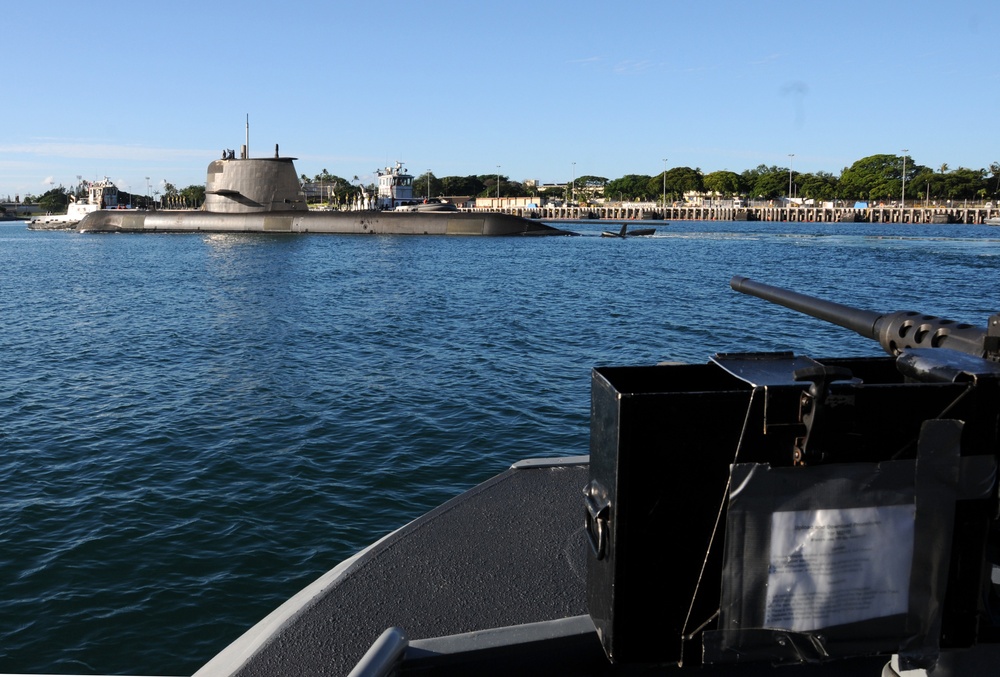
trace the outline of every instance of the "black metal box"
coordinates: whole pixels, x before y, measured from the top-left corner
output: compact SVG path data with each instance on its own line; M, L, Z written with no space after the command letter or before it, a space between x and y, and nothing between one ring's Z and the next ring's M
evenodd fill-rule
M615 662L670 662L681 660L681 636L720 509L729 468L750 399L751 387L712 365L681 365L677 366L596 368L592 377L590 484L587 489L588 519L594 550L588 563L588 608L607 653Z

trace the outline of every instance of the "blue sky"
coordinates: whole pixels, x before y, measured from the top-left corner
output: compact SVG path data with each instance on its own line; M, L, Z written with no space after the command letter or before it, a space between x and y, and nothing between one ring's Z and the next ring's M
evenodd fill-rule
M665 165L738 172L762 164L837 174L863 156L907 150L914 163L982 168L1000 159L1000 138L994 126L1000 102L1000 75L994 61L998 20L995 2L987 0L810 3L773 1L529 2L396 1L366 2L265 2L261 0L151 3L107 0L94 6L60 0L13 0L4 5L5 98L0 107L0 196L43 192L51 186L107 176L136 194L167 181L179 187L204 183L206 166L226 148L240 149L249 115L251 155L296 156L298 173L370 178L374 170L400 160L416 175L429 169L439 176L496 173L518 180L561 182L583 175L659 174Z

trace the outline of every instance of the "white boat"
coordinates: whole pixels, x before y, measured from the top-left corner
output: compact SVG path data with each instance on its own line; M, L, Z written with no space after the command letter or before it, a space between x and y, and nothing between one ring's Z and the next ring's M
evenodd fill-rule
M438 212L445 211L458 212L457 206L447 201L436 198L432 198L427 200L415 200L408 204L401 204L396 206L394 211L413 212Z
M376 208L383 210L393 210L402 205L409 205L415 202L413 195L413 176L407 173L402 163L397 161L393 167L388 167L376 171L378 179L378 190L376 198Z
M118 192L116 186L106 177L100 181L88 182L88 196L86 202L78 201L76 197L71 195L66 214L49 214L32 219L28 227L34 229L53 229L70 228L80 222L86 215L101 209L118 209Z
M1000 217L992 217L985 219L983 223L987 225L994 226L1000 226Z

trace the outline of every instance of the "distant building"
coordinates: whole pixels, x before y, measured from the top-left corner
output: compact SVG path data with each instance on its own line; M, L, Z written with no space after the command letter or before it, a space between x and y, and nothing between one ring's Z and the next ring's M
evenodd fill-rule
M503 208L528 208L537 207L539 203L539 197L499 197L475 198L473 206L476 208L498 209Z
M4 209L7 214L15 214L22 215L29 214L33 215L41 212L40 207L36 204L22 204L19 200L12 202L4 202L0 204Z
M310 182L302 183L302 190L307 202L328 202L334 200L337 187L337 182Z

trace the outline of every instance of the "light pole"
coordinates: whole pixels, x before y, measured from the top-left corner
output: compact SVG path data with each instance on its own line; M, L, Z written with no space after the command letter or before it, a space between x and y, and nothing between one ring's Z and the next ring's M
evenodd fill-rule
M789 204L791 201L793 188L792 187L792 169L794 154L789 154L788 157L790 158L789 177L789 188L788 192Z
M663 158L664 167L663 174L662 205L665 209L666 204L665 197L666 173L667 169L667 158Z
M500 191L500 171L501 165L497 164L497 196L498 202L497 206L499 207Z
M571 193L571 202L575 203L575 166L576 162L572 162L572 170Z
M427 199L430 200L431 194L431 171L429 168L427 171L428 178L427 179Z
M906 165L906 154L908 151L908 149L902 149L903 157L902 183L901 200L901 207L905 210L905 197ZM901 216L901 223L902 221L902 214Z
M149 176L145 177L147 185L146 202L146 206L148 210L149 204L150 191Z

